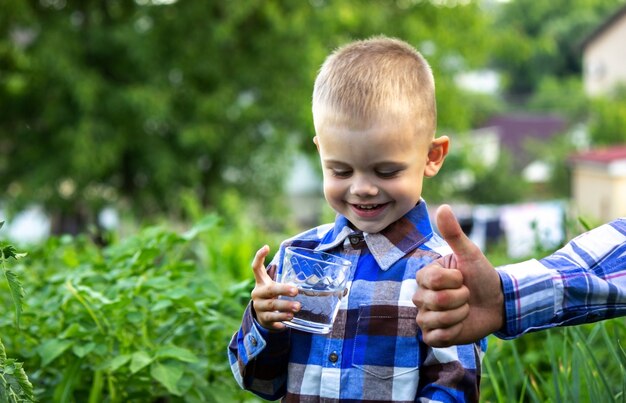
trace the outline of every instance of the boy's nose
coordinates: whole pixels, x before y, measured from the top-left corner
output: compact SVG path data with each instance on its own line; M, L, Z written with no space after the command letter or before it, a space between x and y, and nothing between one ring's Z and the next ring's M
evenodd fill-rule
M351 185L350 190L351 193L357 196L364 197L369 197L378 195L378 190L377 186L366 178L362 177L355 177Z

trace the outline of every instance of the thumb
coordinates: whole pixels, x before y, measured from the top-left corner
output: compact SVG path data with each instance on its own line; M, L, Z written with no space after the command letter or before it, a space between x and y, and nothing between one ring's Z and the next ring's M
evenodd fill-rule
M258 250L254 258L252 263L252 267L255 279L257 284L264 284L268 283L272 281L267 273L264 265L264 261L266 257L269 253L269 246L265 245L260 249Z
M467 260L475 257L477 248L469 238L465 235L449 205L444 204L439 207L436 212L436 218L437 226L441 235L450 246L457 260Z

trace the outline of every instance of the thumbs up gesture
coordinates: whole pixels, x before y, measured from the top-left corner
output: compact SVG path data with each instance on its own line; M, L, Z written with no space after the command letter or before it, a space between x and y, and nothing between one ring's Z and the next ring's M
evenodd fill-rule
M418 271L416 277L418 288L413 297L413 302L419 309L416 320L423 333L423 341L434 347L442 347L473 342L500 329L504 322L503 296L499 275L477 246L464 234L449 206L441 205L436 213L437 226L442 236L452 249L453 253L440 258Z

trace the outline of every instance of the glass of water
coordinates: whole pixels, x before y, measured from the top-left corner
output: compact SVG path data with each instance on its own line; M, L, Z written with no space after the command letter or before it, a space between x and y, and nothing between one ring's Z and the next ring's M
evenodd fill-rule
M291 300L300 302L301 308L299 312L295 313L292 320L283 322L289 327L313 333L325 334L330 332L339 308L339 303L346 290L346 284L350 273L351 261L327 253L299 247L286 247L282 270L278 281L282 283L295 285L298 289L298 294L294 297L280 296L281 299Z

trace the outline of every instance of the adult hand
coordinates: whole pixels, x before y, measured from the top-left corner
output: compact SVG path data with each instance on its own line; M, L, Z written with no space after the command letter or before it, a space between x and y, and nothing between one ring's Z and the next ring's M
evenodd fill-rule
M268 274L264 265L264 261L269 252L269 247L266 245L257 251L252 263L252 267L255 278L255 286L251 293L252 303L253 309L256 315L257 322L263 327L270 330L282 330L286 326L281 322L293 319L293 313L300 309L300 304L297 302L276 298L281 295L295 296L299 292L295 286L286 284L278 283L272 280Z
M471 242L463 232L449 206L441 205L436 212L436 222L442 236L452 248L453 254L442 257L417 272L416 278L419 288L412 299L419 311L416 320L422 331L424 342L434 347L445 347L456 344L464 344L476 341L500 329L504 323L503 297L499 275L477 246Z

